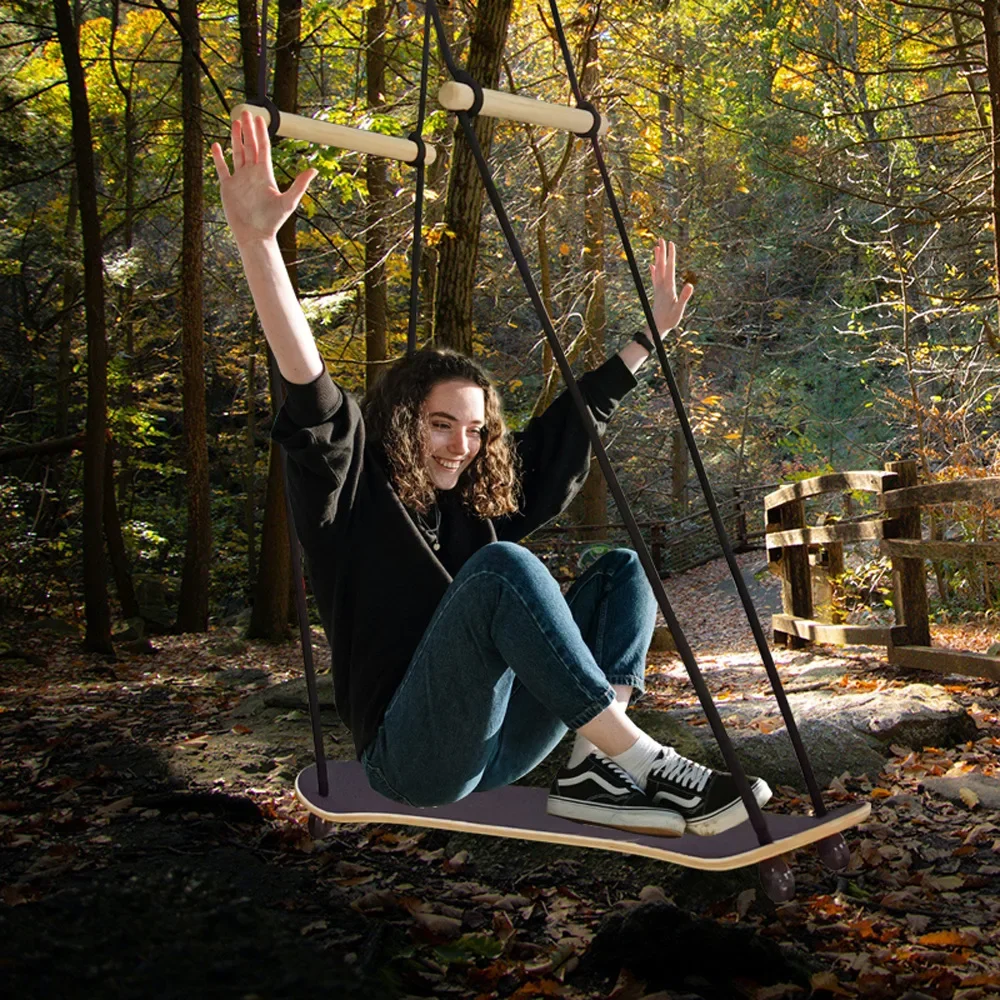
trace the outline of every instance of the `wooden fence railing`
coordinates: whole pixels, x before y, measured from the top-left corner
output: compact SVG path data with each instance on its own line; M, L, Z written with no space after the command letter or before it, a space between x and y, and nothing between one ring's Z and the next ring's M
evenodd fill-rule
M638 522L639 527L650 550L654 564L661 578L673 576L721 556L722 552L708 508L701 508L676 519ZM528 543L529 547L540 556L552 555L558 561L566 562L575 553L590 546L605 544L630 546L624 524L611 522L594 525L564 525L546 526L533 533ZM774 484L732 490L732 496L718 500L719 511L735 551L739 552L761 547L766 532L759 530L749 531L748 526L764 495Z
M915 461L888 463L884 471L847 472L817 477L781 487L765 497L766 543L771 568L782 576L782 614L772 616L775 642L795 647L811 643L886 645L890 663L915 668L1000 679L1000 657L930 646L925 559L1000 563L1000 542L925 541L922 537L922 508L953 502L988 501L1000 498L1000 477L960 480L931 484L918 484ZM850 625L839 621L830 601L833 579L844 570L843 545L864 541L879 541L881 550L890 556L893 574L895 626ZM861 491L876 494L878 513L865 519L813 527L805 525L805 499L845 491Z

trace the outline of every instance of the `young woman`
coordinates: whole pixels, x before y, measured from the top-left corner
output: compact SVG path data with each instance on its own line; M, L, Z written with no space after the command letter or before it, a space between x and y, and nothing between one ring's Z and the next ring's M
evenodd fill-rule
M361 405L331 381L286 275L275 233L299 203L315 173L307 169L281 194L274 181L264 120L246 114L233 125L233 172L218 144L212 145L226 216L236 240L260 319L288 390L272 434L288 452L289 487L297 531L307 554L311 583L332 652L336 703L374 790L413 806L434 806L510 783L535 768L570 729L577 732L572 754L550 789L549 812L568 818L658 834L716 834L747 818L731 776L689 761L636 727L624 710L644 685L645 658L654 625L656 604L634 552L608 552L579 577L565 597L540 561L516 542L563 510L585 481L590 466L590 440L567 392L517 435L506 431L496 390L477 363L454 352L423 350L392 365ZM581 392L602 431L649 353L637 340L580 380ZM675 290L675 247L659 242L652 267L657 337L678 326L693 288ZM750 785L761 805L771 796L765 781L753 778Z

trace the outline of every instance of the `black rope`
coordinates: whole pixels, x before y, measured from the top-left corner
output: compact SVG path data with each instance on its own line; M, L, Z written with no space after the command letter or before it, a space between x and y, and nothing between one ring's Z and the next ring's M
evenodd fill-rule
M677 647L747 811L760 845L771 843L772 839L765 817L756 801L689 645L669 602L650 554L609 460L597 429L557 337L516 236L512 228L480 146L468 112L460 110L457 114L466 140L473 154L489 198L513 256L524 285L538 316L564 380L584 422L594 452ZM454 65L436 6L436 0L426 0L432 12L440 46L449 70L454 71Z
M305 583L301 557L301 551L295 528L287 472L288 456L282 447L281 452L282 471L294 590L294 602L301 643L317 772L318 791L324 797L330 794L320 715L318 693L311 635L309 624ZM281 385L281 376L274 356L268 347L268 358L272 384L276 387ZM272 396L272 408L276 401Z
M321 723L316 676L299 542L294 524L287 473L287 457L282 449L282 470L296 614L302 648L319 792L324 797L329 794L329 784ZM269 109L271 114L271 134L276 131L280 114L266 94L267 66L267 0L263 0L259 33L257 94L258 102ZM273 354L268 347L268 358L272 389L271 396L272 412L276 415L280 409L282 378Z
M256 99L247 102L265 108L268 112L268 131L272 141L272 145L279 141L278 132L280 124L280 112L276 105L267 95L267 22L268 0L263 0L258 36L258 66Z
M596 132L589 134L593 150L649 330L654 332L653 340L660 365L666 380L675 411L715 529L785 724L817 816L825 816L827 811L772 655L741 571L738 565L694 437L679 388L674 377L665 349L655 327L655 321L620 209L617 202ZM580 90L557 6L556 0L549 0L550 9L573 93L578 106L588 105Z
M410 289L407 340L407 355L413 354L416 349L416 333L420 297L419 284L422 248L422 223L425 177L426 146L423 137L426 109L427 82L429 69L430 14L425 10L417 126L408 137L417 144L418 150L414 164L416 171L415 203L410 268Z
M258 35L258 64L257 87L257 98L261 101L267 100L267 26L268 0L263 0Z

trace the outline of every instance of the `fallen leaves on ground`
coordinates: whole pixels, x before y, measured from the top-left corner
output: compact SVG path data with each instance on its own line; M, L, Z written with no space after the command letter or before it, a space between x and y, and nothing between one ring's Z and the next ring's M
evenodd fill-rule
M598 925L611 908L664 899L662 888L648 887L632 899L587 878L586 865L562 862L494 884L477 876L477 860L491 848L487 839L451 852L447 833L382 826L340 826L329 840L314 841L291 791L295 773L311 757L308 721L295 711L273 716L268 727L232 721L228 713L253 692L302 674L297 646L243 642L228 629L206 635L156 638L157 655L125 656L113 664L80 653L73 639L18 635L25 657L0 660L0 906L23 907L57 893L72 875L100 868L155 825L219 821L218 835L253 847L277 870L307 870L333 911L288 910L297 934L348 968L363 969L375 953L404 994L473 997L613 997L624 1000L654 997L635 977L597 987L586 976L585 958ZM1000 994L1000 815L985 811L973 791L953 802L931 793L923 783L932 777L995 776L1000 772L1000 727L996 687L982 680L946 684L977 723L979 739L955 748L898 748L879 776L840 775L826 791L830 803L866 797L873 805L870 821L848 834L852 857L847 871L831 875L809 851L796 857L797 898L775 908L756 888L711 905L706 916L754 928L764 937L795 946L827 967L812 977L812 996L893 999L906 995L981 1000ZM699 652L724 713L726 701L765 698L763 677L730 623L731 606L706 607L705 588L718 566L669 582L681 612L700 601ZM906 676L886 665L878 651L781 651L777 655L780 670L808 660L839 667L828 683L841 690L868 691L900 684ZM696 703L676 656L652 655L649 701L674 707ZM807 995L801 986L740 984L738 995L766 1000ZM772 810L806 810L809 803L792 789L779 788ZM764 715L752 724L765 733L781 724L777 716ZM336 915L347 912L366 929L352 933ZM371 944L372 927L396 933ZM961 642L956 627L950 627L948 641Z

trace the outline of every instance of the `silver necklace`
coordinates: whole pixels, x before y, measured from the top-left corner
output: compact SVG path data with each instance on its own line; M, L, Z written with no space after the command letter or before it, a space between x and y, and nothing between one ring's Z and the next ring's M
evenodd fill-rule
M433 509L435 518L433 527L425 521L423 515L419 512L415 512L418 526L424 533L427 537L431 545L432 549L436 552L440 550L440 543L439 536L442 520L442 515L440 507L435 503Z

